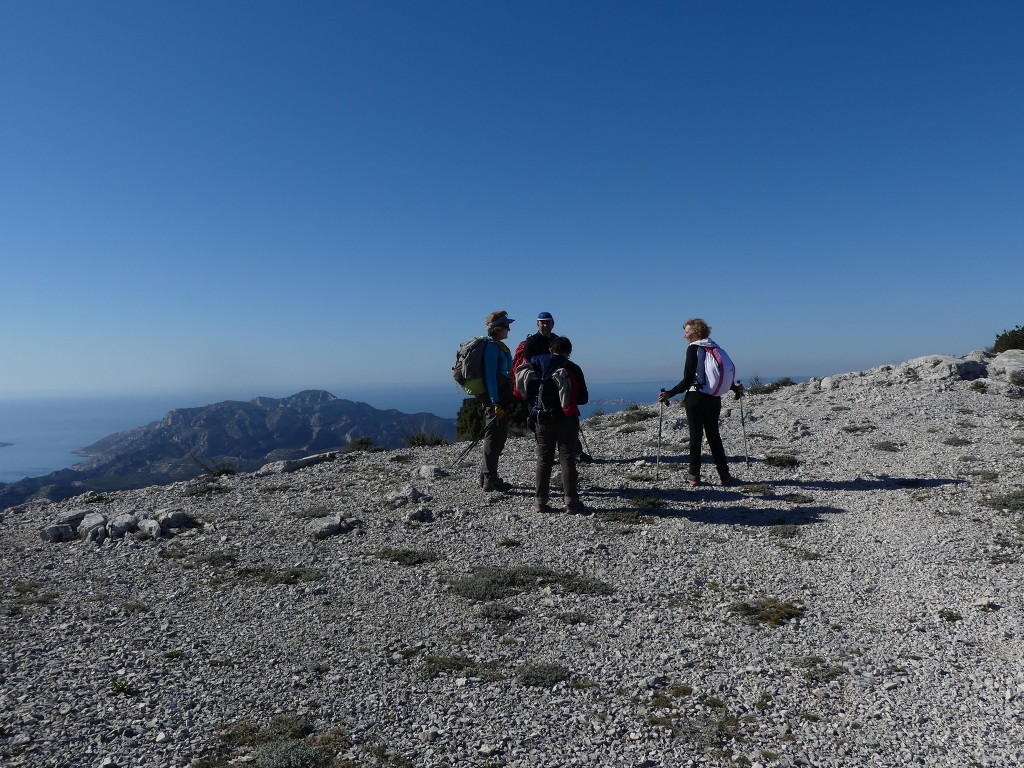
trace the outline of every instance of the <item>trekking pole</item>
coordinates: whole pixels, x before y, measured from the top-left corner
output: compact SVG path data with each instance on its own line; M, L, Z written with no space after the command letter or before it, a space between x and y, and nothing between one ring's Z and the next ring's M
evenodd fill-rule
M656 466L656 482L660 482L660 462L662 446L662 432L664 408L665 404L663 400L659 400L660 407L659 412L658 439L658 448ZM663 387L660 392L666 391Z
M741 425L744 441L745 463L746 467L749 468L749 453L747 443L747 436L745 428L745 416L743 406L743 398L739 397L739 402L741 421Z
M583 447L587 454L593 455L591 453L581 423L579 430L579 435L582 442Z
M458 466L465 457L479 442L484 436L490 424L486 422L476 437L472 442L459 456L451 466L452 469Z

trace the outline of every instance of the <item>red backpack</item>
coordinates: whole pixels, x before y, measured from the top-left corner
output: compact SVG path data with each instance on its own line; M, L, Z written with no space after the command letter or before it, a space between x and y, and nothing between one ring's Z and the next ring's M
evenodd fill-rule
M522 340L518 345L514 353L512 367L513 395L518 399L523 400L527 400L527 395L519 390L516 381L515 372L525 360L525 350L526 340Z

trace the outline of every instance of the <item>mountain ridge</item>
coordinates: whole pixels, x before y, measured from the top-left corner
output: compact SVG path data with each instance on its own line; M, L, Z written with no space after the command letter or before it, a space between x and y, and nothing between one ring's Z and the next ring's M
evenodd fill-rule
M298 458L311 453L347 450L362 437L383 448L403 446L409 436L422 433L452 441L455 435L455 420L424 413L407 414L394 409L382 410L363 402L341 399L324 390L304 390L288 397L278 398L259 396L247 401L227 400L203 406L173 409L156 422L111 434L74 452L86 459L70 468L0 486L0 510L36 498L58 501L92 490L122 490L189 479L201 473L206 466L227 467L237 471L251 471L270 461Z

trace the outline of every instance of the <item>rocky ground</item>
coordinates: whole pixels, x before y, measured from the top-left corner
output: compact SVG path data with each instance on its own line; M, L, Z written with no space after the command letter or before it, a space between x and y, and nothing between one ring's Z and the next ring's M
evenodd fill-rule
M532 442L513 438L501 466L516 491L486 496L475 484L475 466L450 467L464 445L324 456L303 465L280 463L258 472L12 508L0 513L0 760L4 766L718 766L1020 766L1024 720L1024 566L1024 409L1021 353L936 357L803 383L743 399L748 465L738 402L725 400L722 428L739 487L684 485L685 420L678 404L665 409L659 467L657 405L593 417L584 424L587 446L597 461L580 469L589 516L531 514Z

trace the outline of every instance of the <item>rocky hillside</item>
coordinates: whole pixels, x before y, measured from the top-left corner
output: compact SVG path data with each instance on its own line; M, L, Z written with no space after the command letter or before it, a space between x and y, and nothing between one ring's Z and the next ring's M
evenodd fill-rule
M286 398L257 397L248 402L225 401L207 406L172 410L159 422L114 434L78 451L88 459L69 469L0 486L0 509L37 497L60 501L89 490L104 491L136 488L194 478L204 467L251 471L270 461L298 458L312 453L347 450L356 440L368 439L375 445L391 449L406 444L408 436L424 434L451 440L455 437L455 421L426 413L407 414L394 410L379 410L364 403L340 399L325 391L307 390Z
M485 495L470 464L451 468L463 445L369 453L329 453L271 464L256 472L14 507L0 513L0 759L3 766L517 766L1020 766L1024 701L1024 479L1024 354L933 356L724 402L723 432L739 487L685 486L685 420L678 404L664 409L659 463L659 408L654 404L586 420L584 433L595 463L580 467L588 515L532 514L533 446L529 438L512 438L500 465L514 492Z

